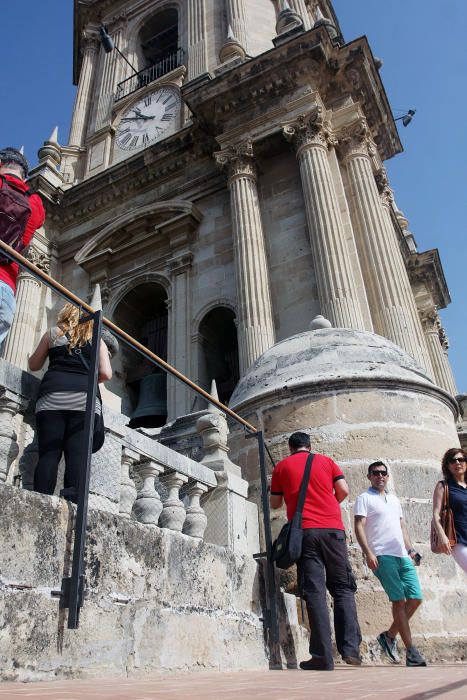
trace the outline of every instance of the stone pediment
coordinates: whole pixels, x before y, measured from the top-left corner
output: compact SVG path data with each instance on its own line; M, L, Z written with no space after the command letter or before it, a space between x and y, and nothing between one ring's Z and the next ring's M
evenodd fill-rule
M203 217L199 209L191 202L179 200L169 200L133 209L117 218L97 233L91 237L75 256L76 263L86 269L94 268L105 260L130 255L133 249L140 251L146 245L150 245L155 238L166 237L171 243L175 239L177 246L181 242L189 243L193 233L197 228Z

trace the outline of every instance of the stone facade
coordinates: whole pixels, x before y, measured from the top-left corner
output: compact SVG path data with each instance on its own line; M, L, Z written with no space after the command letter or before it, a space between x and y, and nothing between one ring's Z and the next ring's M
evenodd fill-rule
M366 37L345 43L330 0L173 0L84 0L75 6L74 71L77 93L68 143L60 145L55 131L44 144L31 180L46 202L47 220L31 255L59 281L86 301L100 284L104 315L207 390L215 379L224 404L233 396L231 404L264 430L276 459L284 455L286 433L293 429L308 429L317 448L333 456L347 471L353 495L363 489L362 464L382 454L392 463L396 492L406 500L420 543L428 525L430 491L443 449L456 443L456 385L448 362L448 344L438 313L450 300L437 251L419 252L405 216L397 208L383 162L403 151L379 71ZM143 397L144 381L155 369L125 346L113 361L114 377L103 397L109 409L109 435L92 483L92 504L111 514L92 521L96 529L108 527L108 547L119 557L138 561L138 585L153 573L118 542L118 527L135 535L144 526L144 543L150 549L169 538L172 553L162 574L167 585L180 546L198 566L205 610L208 574L203 537L226 550L213 550L222 590L231 588L237 564L225 565L226 558L253 552L256 539L255 505L247 500L248 488L258 502L257 453L235 432L230 439L232 462L228 456L226 420L170 377L159 395L144 399L169 423L143 435L125 425ZM32 417L33 379L27 375L15 382L7 365L1 403L0 480L11 484L19 474L30 489L36 453ZM122 623L108 597L125 571L114 559L97 586L92 609L100 620L101 609L113 609L108 625L123 624L121 648L114 652L102 642L102 670L170 668L166 658L152 659L145 638L148 615L129 584L122 595L138 601ZM17 314L5 358L21 369L44 329L54 321L59 302L24 273L19 278ZM323 378L311 380L301 355L310 320L321 313L335 326ZM466 618L446 615L457 586L455 577L436 593L427 578L433 634L459 637ZM192 593L189 587L164 598L153 619L167 618L167 630ZM362 568L362 602L369 638L375 587ZM106 53L98 38L101 23L134 70L114 50ZM50 538L63 538L62 507L47 499L57 530ZM206 664L237 667L228 650L216 660L206 652ZM213 644L226 644L215 621L205 635ZM218 598L219 619L227 619L233 598ZM269 389L257 387L257 368L268 368ZM259 638L252 616L246 635L254 647ZM250 664L263 664L264 651L255 647ZM93 660L82 662L83 672L100 672ZM196 666L196 658L183 651L183 665ZM33 495L15 494L19 509ZM251 561L242 594L251 589ZM457 433L465 440L465 410ZM166 652L162 636L150 645ZM196 610L185 630L197 627ZM379 357L371 367L367 353ZM193 647L205 643L195 635Z

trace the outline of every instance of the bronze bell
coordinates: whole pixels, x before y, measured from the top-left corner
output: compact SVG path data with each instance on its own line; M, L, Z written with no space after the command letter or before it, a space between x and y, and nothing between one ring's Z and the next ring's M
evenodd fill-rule
M139 386L139 394L137 407L132 414L129 424L130 428L146 427L147 428L163 426L166 422L167 416L167 378L165 373L155 373L146 376L141 379Z

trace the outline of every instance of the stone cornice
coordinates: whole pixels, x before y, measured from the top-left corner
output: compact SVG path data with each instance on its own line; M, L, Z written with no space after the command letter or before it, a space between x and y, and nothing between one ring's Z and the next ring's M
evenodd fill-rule
M202 80L189 81L182 89L182 95L193 113L217 135L233 128L233 124L243 125L245 133L249 133L249 124L261 114L273 108L273 104L283 104L303 88L312 86L321 96L326 106L349 97L360 104L367 121L370 135L376 144L383 160L403 151L383 86L365 37L344 46L333 46L326 30L322 26L301 34L282 45L238 65L214 78L206 74Z
M432 249L421 253L413 253L408 257L407 265L410 281L412 285L421 284L425 286L429 291L432 297L433 303L437 309L446 308L451 301L449 292L440 259L438 249Z

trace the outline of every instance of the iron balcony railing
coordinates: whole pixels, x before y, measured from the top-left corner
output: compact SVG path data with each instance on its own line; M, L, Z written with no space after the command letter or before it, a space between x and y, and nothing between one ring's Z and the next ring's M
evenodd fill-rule
M160 78L162 76L183 65L185 52L182 48L177 48L176 50L169 53L162 59L153 65L138 72L123 81L117 85L117 89L115 95L115 101L118 101Z

